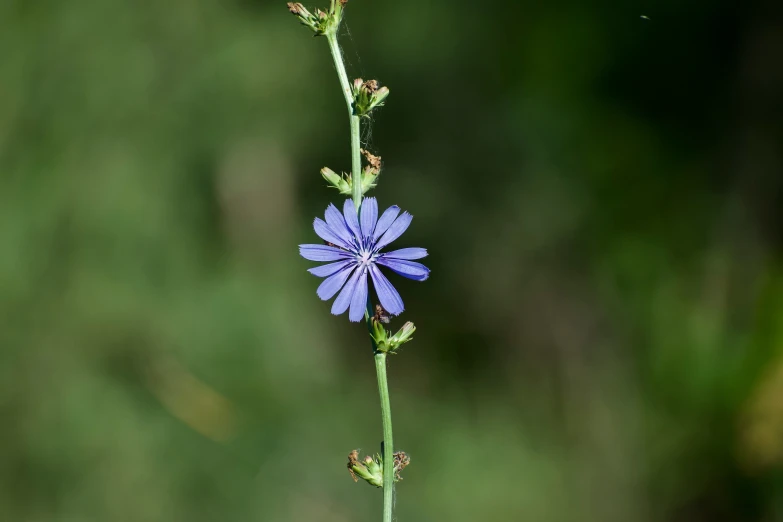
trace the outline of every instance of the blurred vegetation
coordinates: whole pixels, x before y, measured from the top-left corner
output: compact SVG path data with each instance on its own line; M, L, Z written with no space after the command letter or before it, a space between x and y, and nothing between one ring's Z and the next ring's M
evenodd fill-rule
M395 279L419 332L390 368L396 443L413 457L398 490L400 521L783 521L783 266L782 262L783 8L779 2L591 2L349 1L343 41L352 76L376 77L393 92L365 139L386 164L376 196L417 216L402 246L426 246L433 277L425 284ZM348 126L325 41L310 37L280 2L266 0L52 1L4 0L0 13L0 519L19 521L364 521L380 516L380 493L350 479L344 464L350 449L377 450L381 434L374 371L364 330L329 314L295 246L314 239L310 221L337 197L320 180L319 168L349 169Z

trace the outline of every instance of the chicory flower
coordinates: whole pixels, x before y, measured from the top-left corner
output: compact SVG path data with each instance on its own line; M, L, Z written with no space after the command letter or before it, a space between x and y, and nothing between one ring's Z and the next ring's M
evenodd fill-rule
M428 256L425 248L405 248L384 253L380 251L402 235L411 223L412 217L407 211L401 214L398 206L389 207L378 219L378 206L375 198L369 197L364 199L358 214L351 199L346 200L342 213L331 203L325 213L325 221L318 218L313 222L315 231L328 245L310 244L300 245L300 255L306 259L331 263L308 270L314 275L325 278L317 290L317 295L323 300L327 300L338 294L331 309L333 314L339 315L350 309L349 318L353 323L359 321L364 317L368 295L368 274L380 302L389 314L398 315L404 311L404 304L399 294L379 268L384 266L407 278L422 281L428 278L430 270L423 264L413 261Z

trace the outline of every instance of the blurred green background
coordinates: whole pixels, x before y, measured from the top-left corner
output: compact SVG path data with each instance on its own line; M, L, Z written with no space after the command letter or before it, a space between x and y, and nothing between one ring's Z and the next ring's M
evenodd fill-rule
M391 276L408 308L392 327L413 319L419 328L415 340L389 362L396 444L413 458L398 489L398 521L783 521L783 146L783 3L770 1L561 1L350 0L341 37L350 74L390 86L391 96L365 136L368 148L385 159L377 196L382 207L396 203L417 217L397 246L427 246L432 277L422 284ZM339 197L319 178L319 168L349 169L348 121L325 40L312 37L278 0L71 1L3 0L0 11L0 521L364 521L380 519L380 491L352 481L344 465L350 449L376 452L382 435L374 370L365 329L330 314L296 245L316 241L311 220Z

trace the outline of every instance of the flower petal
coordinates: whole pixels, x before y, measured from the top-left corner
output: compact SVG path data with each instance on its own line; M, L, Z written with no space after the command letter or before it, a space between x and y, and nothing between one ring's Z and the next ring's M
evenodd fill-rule
M404 248L402 249L396 250L385 253L380 257L389 258L411 260L420 259L426 257L428 254L427 250L423 248Z
M356 266L357 265L347 265L346 267L334 274L326 278L317 289L317 295L323 300L327 300L334 296L343 286L350 275Z
M376 225L373 234L373 243L389 228L389 226L393 223L400 211L400 207L393 205L386 210L381 216Z
M352 263L349 259L336 262L308 269L308 272L318 277L327 277L337 272Z
M353 254L340 249L326 245L310 244L299 245L301 256L311 261L335 261L349 258Z
M359 277L363 271L361 270L355 270L350 278L342 289L336 300L334 302L331 311L332 314L339 315L345 312L351 304L354 292L356 289Z
M400 295L374 263L370 267L370 271L374 286L380 302L384 309L392 315L398 315L404 311L404 305Z
M342 213L334 205L330 203L326 210L325 215L326 222L335 234L336 234L345 242L350 245L354 243L353 235L348 228Z
M358 280L357 285L352 297L351 302L349 316L349 320L353 322L357 322L363 319L367 304L368 287L367 282L367 269L360 269L362 272Z
M378 217L378 207L376 198L372 197L368 197L363 200L360 211L360 220L361 228L364 238L370 238L376 225Z
M413 216L407 212L403 212L394 222L376 244L374 248L376 251L381 249L395 240L403 234L410 224Z
M346 224L355 237L360 246L362 243L362 237L356 209L351 199L347 199L345 203L343 212Z
M347 249L351 247L351 242L347 243L340 237L322 220L318 218L315 218L313 226L317 235L326 241Z
M400 275L413 280L422 281L426 280L429 276L430 270L422 264L417 262L391 258L381 257L375 262L389 268Z

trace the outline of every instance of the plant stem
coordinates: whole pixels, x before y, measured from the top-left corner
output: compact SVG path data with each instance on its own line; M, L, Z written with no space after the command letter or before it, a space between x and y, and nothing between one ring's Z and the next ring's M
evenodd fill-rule
M375 354L375 362L381 405L384 440L383 449L383 498L384 496L383 522L392 522L393 512L394 484L394 457L392 425L389 393L388 389L386 369L386 358L387 354L383 352L379 352Z
M390 402L386 370L386 353L375 352L376 348L373 340L372 345L375 361L381 406L383 433L383 522L392 522L393 514L394 486L394 455ZM360 208L363 196L361 171L360 132L360 118L354 114L352 89L347 75L335 30L326 35L349 113L351 136L352 168L352 198L357 210ZM373 313L369 298L365 318L370 332L372 327L371 321Z
M360 207L363 193L362 188L361 165L360 138L360 120L359 116L354 115L352 90L344 64L342 54L337 41L336 31L326 35L344 96L346 101L349 114L351 138L352 166L352 171L351 175L352 183L352 198L357 210Z

